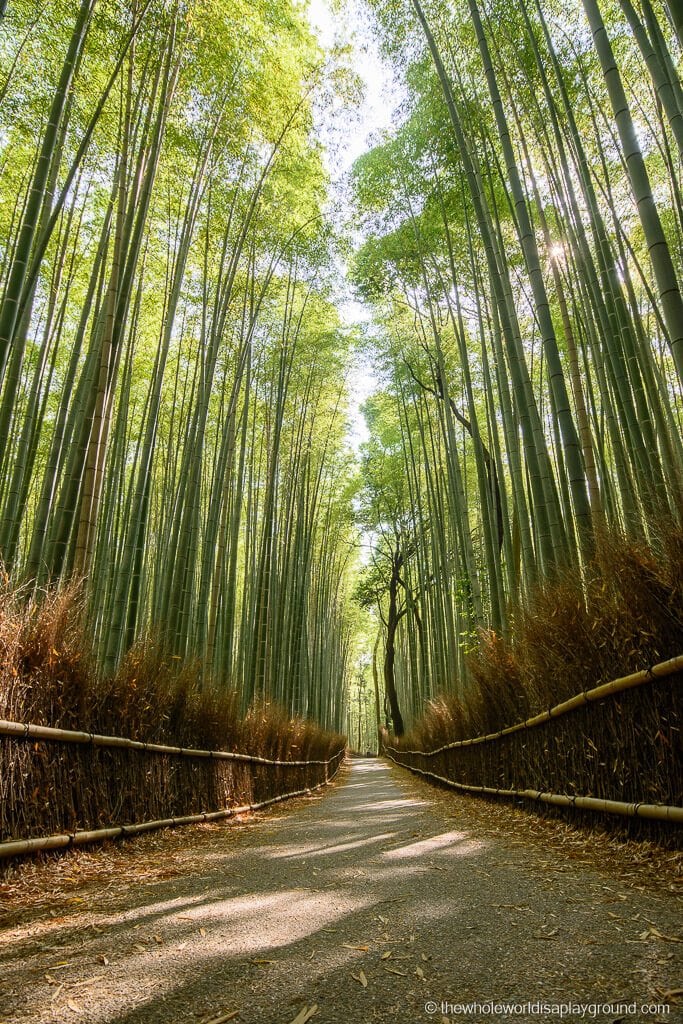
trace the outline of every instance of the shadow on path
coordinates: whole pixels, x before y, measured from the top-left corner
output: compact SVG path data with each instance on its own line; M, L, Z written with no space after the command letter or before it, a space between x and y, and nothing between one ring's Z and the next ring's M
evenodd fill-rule
M565 1002L650 1002L673 981L678 947L642 941L643 920L656 917L662 932L667 931L664 909L655 897L626 895L596 871L566 863L544 871L546 852L477 838L468 822L466 799L454 798L452 820L415 792L410 778L376 759L354 759L343 783L326 795L237 835L219 827L211 844L203 846L199 871L116 893L105 892L77 916L37 919L0 935L0 1020L8 1024L62 1020L147 1024L209 1020L239 1009L240 1024L289 1024L304 1006L318 1005L313 1024L409 1024L443 1019L492 1020L487 1011L455 1012L447 1005L496 1000ZM494 1016L515 1021L552 1019L530 1013ZM614 1021L616 1013L589 1018ZM648 1014L648 1020L676 1018Z

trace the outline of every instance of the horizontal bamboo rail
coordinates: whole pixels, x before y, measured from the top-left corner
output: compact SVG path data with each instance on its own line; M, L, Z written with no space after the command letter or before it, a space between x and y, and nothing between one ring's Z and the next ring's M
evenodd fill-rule
M683 808L663 805L624 802L583 796L574 796L566 794L556 794L528 789L524 790L504 789L471 785L455 782L435 773L422 770L399 761L390 754L386 754L392 761L414 773L430 778L452 788L467 792L498 796L506 798L527 798L558 806L577 808L630 817L639 817L683 824Z
M666 677L683 671L683 655L679 655L649 668L611 681L579 694L531 718L489 734L452 742L430 751L396 748L385 744L385 750L391 750L396 753L432 757L449 750L497 740L513 733L540 725L594 701L638 686L658 678Z
M329 779L313 787L279 795L260 802L222 810L129 825L116 826L102 829L60 834L39 838L20 840L13 840L0 843L0 859L43 851L80 845L123 837L129 837L158 829L220 820L259 810L279 802L310 794L329 784L335 777L341 764L340 760ZM327 761L309 762L300 762L304 764L329 764L344 754L343 748Z
M229 751L216 751L177 747L134 740L125 737L109 736L22 723L6 720L0 720L0 736L4 735L22 739L30 739L79 744L89 744L100 747L121 748L161 754L169 754L179 756L228 760L284 767L300 767L329 764L332 759L303 761L291 760L277 760Z

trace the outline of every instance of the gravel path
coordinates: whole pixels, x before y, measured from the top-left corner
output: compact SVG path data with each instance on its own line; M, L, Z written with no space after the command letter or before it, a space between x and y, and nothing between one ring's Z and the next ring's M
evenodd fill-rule
M577 862L571 848L565 853L500 822L501 808L490 811L495 827L487 827L483 803L436 791L380 760L356 760L326 796L299 802L248 827L225 826L183 831L186 860L180 870L169 852L168 870L134 879L130 872L88 883L49 908L29 907L0 931L0 1024L85 1021L136 1024L236 1021L240 1024L372 1024L421 1024L430 1020L559 1021L553 1007L490 1008L486 1002L613 1004L610 1010L564 1011L563 1020L681 1020L681 904L663 889L638 887L614 871ZM672 1001L668 1013L653 1010L665 997Z

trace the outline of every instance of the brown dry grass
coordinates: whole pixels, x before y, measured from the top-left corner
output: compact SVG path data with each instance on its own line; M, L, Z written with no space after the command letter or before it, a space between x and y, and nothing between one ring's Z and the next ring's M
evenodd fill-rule
M240 715L238 694L219 679L203 679L200 663L169 657L153 637L142 637L126 656L116 674L105 676L97 668L85 626L81 590L73 585L52 589L36 597L13 589L7 580L0 594L0 718L92 732L128 736L138 740L212 749L236 750L267 757L299 760L326 759L342 745L343 739L301 719L292 719L284 710L266 701L255 705L244 716Z
M511 636L506 639L490 631L482 633L477 651L469 660L468 699L465 704L448 694L431 701L422 717L398 746L429 749L451 741L496 731L559 703L581 691L683 653L683 528L672 524L662 525L648 544L613 535L600 537L594 561L585 577L577 570L568 570L535 590L524 604L511 611Z
M53 589L39 597L18 593L7 584L0 598L0 718L184 747L236 751L288 762L324 762L345 746L344 738L289 715L279 707L262 700L242 715L238 695L221 680L208 678L201 665L170 657L150 636L139 641L112 676L99 671L88 640L80 591L74 586ZM0 839L16 839L176 817L254 803L314 786L325 780L327 769L320 764L256 767L240 763L48 742L35 742L0 736Z

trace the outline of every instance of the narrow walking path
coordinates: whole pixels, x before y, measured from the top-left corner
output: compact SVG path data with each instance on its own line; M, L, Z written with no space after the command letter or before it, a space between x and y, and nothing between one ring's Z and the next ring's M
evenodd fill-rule
M300 802L249 827L221 826L183 832L188 848L184 865L169 855L167 877L162 868L135 883L127 874L91 882L47 906L9 917L0 935L0 1023L79 1021L139 1024L236 1020L242 1024L290 1024L316 1005L313 1024L411 1023L432 1020L559 1020L531 1007L491 1012L486 1006L460 1010L458 1003L637 1003L637 1015L631 1018L621 1009L585 1013L584 1019L681 1020L675 995L668 1015L640 1010L681 985L680 905L674 895L636 887L617 875L579 863L513 831L481 828L482 804L449 794L438 793L378 759L355 760L340 782L324 797ZM563 1019L581 1020L576 1011Z

